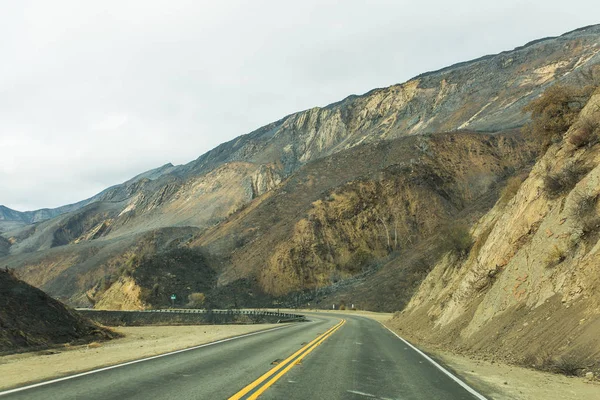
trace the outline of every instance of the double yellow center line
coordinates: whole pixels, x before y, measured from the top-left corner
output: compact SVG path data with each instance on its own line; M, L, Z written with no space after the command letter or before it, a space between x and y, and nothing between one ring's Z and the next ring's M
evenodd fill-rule
M340 322L318 337L303 347L253 382L228 399L231 400L247 400L256 399L295 365L300 362L303 358L311 352L320 344L339 329L347 320L341 320Z

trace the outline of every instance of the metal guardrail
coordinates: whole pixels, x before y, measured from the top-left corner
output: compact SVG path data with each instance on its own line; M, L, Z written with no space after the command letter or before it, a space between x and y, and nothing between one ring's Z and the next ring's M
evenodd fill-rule
M200 314L240 315L267 316L278 317L281 322L300 321L306 321L306 316L299 314L293 314L269 311L251 310L235 310L231 309L225 310L188 309L169 309L147 310L102 310L86 308L76 308L77 311L96 312L116 311L120 312L143 313L162 313L185 314L191 314L195 313Z

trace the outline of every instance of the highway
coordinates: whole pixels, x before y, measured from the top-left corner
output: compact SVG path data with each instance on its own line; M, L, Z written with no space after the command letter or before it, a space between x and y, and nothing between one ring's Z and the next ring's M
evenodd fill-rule
M81 399L102 400L125 399L176 399L180 400L195 399L415 399L442 400L465 399L485 399L472 389L453 378L376 321L356 315L319 314L306 314L310 322L289 324L269 331L223 341L189 350L119 366L20 390L0 393L0 399Z

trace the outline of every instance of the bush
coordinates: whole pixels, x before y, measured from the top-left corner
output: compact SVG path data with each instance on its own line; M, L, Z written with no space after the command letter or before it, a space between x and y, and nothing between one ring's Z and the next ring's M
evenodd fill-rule
M204 303L206 299L206 297L204 293L193 293L188 296L188 306L191 307L197 307L195 308L201 307Z
M548 148L553 141L560 140L570 127L575 121L579 113L589 99L592 93L592 87L579 88L557 84L549 88L538 98L532 101L522 110L531 113L531 121L527 127L527 131L540 145L544 150Z
M553 199L558 197L571 191L576 185L590 170L579 163L568 163L562 170L555 174L548 174L543 179L543 183L544 191L549 199Z
M584 361L581 357L571 356L564 356L557 359L554 363L553 368L553 372L558 373L569 376L578 376L580 371L584 369L585 365Z
M598 120L587 117L580 120L578 128L575 132L571 134L568 140L571 144L578 148L586 146L592 146L598 143L600 139L600 124Z
M468 227L464 225L452 223L445 227L441 231L441 236L440 247L443 253L451 252L459 257L463 257L467 255L473 244L473 240Z
M578 192L574 194L574 205L571 211L571 218L579 225L583 237L588 237L596 232L600 231L600 217L597 212L597 207L599 199L599 194L586 194Z
M504 204L508 203L517 193L523 182L527 178L528 174L519 174L521 175L514 176L508 179L505 186L502 190L500 197L500 203Z
M547 268L551 268L561 263L565 260L567 255L565 250L555 245L554 245L547 257L546 260L546 266Z
M354 252L351 256L349 260L343 267L344 270L349 271L353 273L357 273L364 269L372 263L375 257L369 252L362 249L358 249L358 250Z

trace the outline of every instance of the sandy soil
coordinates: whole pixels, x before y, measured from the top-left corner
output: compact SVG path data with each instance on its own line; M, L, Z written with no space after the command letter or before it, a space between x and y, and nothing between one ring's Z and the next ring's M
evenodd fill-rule
M474 387L481 388L482 392L494 399L501 400L536 400L540 399L551 400L575 400L600 399L600 381L589 381L583 378L562 376L504 364L473 360L465 357L439 351L429 352L447 365Z
M219 325L185 326L122 327L113 329L126 337L106 342L80 346L55 348L50 350L4 356L0 357L0 390L23 385L27 383L46 380L79 372L164 353L247 333L267 329L275 325L265 324L263 325Z

